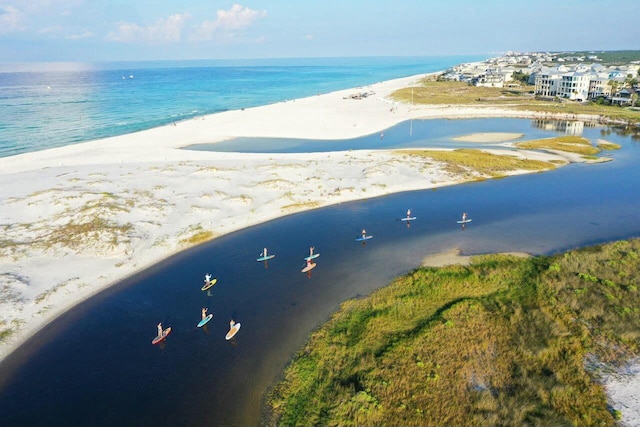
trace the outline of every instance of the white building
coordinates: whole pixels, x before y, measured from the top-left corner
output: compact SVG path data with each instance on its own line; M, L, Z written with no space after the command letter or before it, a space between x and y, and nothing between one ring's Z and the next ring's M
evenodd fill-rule
M558 83L557 96L574 100L582 101L588 99L589 87L589 82L594 75L590 73L578 72L570 72L562 74Z

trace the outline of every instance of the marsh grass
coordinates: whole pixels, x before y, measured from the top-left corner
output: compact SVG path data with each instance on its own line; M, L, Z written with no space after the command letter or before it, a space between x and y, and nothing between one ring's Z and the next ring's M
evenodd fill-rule
M316 331L285 372L285 379L272 390L269 400L272 417L268 423L279 425L325 425L484 426L547 425L614 426L616 409L608 407L604 390L586 362L590 357L606 363L620 363L638 351L640 340L640 239L593 247L548 257L524 258L502 255L473 257L471 265L418 269L365 298L345 302L326 324Z
M519 142L515 144L517 148L528 149L548 149L580 154L584 156L593 156L601 152L600 149L591 145L590 141L585 138L577 136L561 136L559 137L555 137L529 141Z
M429 158L446 164L444 169L448 172L457 175L468 176L472 172L495 178L504 176L509 172L522 170L539 171L555 169L555 163L524 159L519 157L507 155L497 155L473 149L458 149L449 151L439 150L408 150L396 151L398 153L416 157Z
M621 148L621 145L614 143L604 141L601 141L597 142L597 145L600 149L610 151L617 150Z

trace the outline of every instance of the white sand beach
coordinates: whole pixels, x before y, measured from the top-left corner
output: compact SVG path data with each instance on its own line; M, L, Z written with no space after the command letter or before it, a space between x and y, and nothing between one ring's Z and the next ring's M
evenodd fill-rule
M131 275L199 242L291 213L352 200L374 197L402 191L433 188L463 182L434 161L387 150L367 150L301 154L245 154L182 150L186 145L217 142L238 136L327 139L345 139L380 132L397 123L413 118L530 117L536 114L495 107L421 106L394 103L388 97L394 90L412 85L424 76L413 76L363 87L242 110L224 112L132 134L0 159L0 200L3 243L0 247L0 337L0 360L59 314L99 291ZM567 161L562 155L537 153L521 150L516 155L527 158ZM374 93L359 100L349 96L363 92ZM505 140L506 136L483 136L484 140Z

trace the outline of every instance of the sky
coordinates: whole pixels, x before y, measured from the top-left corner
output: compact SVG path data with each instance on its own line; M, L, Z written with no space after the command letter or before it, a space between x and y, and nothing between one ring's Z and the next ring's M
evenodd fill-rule
M24 62L218 59L381 56L423 56L473 54L492 55L509 51L640 50L640 1L636 0L394 0L276 0L264 1L240 0L236 2L217 0L0 0L0 63Z

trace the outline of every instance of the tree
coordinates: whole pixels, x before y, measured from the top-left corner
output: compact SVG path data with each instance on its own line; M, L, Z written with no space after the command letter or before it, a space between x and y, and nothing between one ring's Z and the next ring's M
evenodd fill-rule
M624 86L627 87L635 87L638 83L638 79L635 78L631 75L633 74L628 74L624 82Z
M519 81L524 83L527 84L530 76L529 74L526 74L520 71L514 71L512 75L512 79L516 81Z

